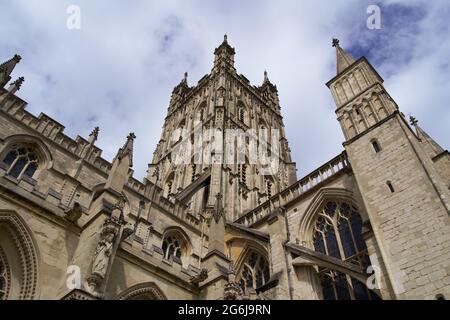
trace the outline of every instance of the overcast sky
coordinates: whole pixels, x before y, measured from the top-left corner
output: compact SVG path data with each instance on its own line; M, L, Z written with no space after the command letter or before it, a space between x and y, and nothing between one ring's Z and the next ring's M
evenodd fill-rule
M411 0L368 1L354 0L330 1L203 1L113 1L109 0L67 1L58 0L12 1L0 0L0 60L5 61L17 52L23 59L14 72L13 77L25 76L25 82L18 95L29 103L27 109L37 116L42 111L66 126L65 133L74 138L78 135L87 137L93 127L100 126L98 146L103 149L103 157L111 161L130 131L136 134L134 163L135 177L143 178L159 137L173 87L179 83L185 71L189 73L189 82L191 86L211 70L214 50L222 41L226 32L230 44L236 49L236 68L255 85L261 85L264 70L268 71L269 78L278 87L287 135L300 178L342 151L343 136L334 112L335 106L325 83L336 75L335 52L331 45L331 39L338 36L342 46L358 58L364 54L384 78L387 90L398 103L403 114L416 116L423 127L447 150L450 136L450 21L450 0L417 1ZM376 3L381 9L381 30L369 30L366 25L367 7ZM67 6L77 4L81 10L81 30L67 29Z

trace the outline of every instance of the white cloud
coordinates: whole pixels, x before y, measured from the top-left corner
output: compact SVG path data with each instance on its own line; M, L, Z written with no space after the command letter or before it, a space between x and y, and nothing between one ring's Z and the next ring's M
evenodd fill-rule
M16 52L24 57L15 72L16 76L25 75L26 81L19 94L31 104L27 107L34 113L45 112L66 126L66 132L72 136L79 134L86 136L98 124L101 128L98 144L104 151L104 158L111 160L129 132L134 131L137 136L135 147L135 176L143 177L159 137L172 89L181 79L184 72L189 71L189 81L192 86L211 69L214 49L222 40L223 33L228 33L230 42L236 49L236 68L255 84L260 84L266 68L272 82L278 86L287 135L301 177L341 151L343 138L334 113L334 104L325 83L335 75L334 51L331 47L331 37L339 37L344 47L367 53L386 81L387 88L405 114L414 113L429 132L446 147L450 116L447 106L450 96L450 78L448 59L450 55L450 40L448 23L449 5L447 1L408 1L392 0L381 2L383 25L382 31L365 30L369 1L284 1L135 1L131 3L119 1L21 1L9 2L1 1L0 59L6 60ZM81 7L81 31L66 29L66 8L71 3Z

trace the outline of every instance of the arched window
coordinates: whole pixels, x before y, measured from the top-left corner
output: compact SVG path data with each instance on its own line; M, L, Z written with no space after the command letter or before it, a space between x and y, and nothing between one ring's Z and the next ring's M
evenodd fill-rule
M345 202L337 201L329 201L321 210L315 223L313 239L315 250L326 255L334 257L359 266L364 270L371 264L367 254L367 249L362 234L362 220L357 208ZM344 274L328 268L319 267L319 276L322 286L324 299L327 300L371 300L380 298L374 292L370 290L361 282Z
M372 140L371 143L375 153L379 153L381 150L381 148L377 140Z
M174 235L168 235L164 237L162 245L163 255L166 260L170 260L174 257L181 259L182 253L182 246L183 242L179 238Z
M3 164L7 166L7 174L19 180L22 176L32 177L36 171L39 165L39 159L33 147L26 145L14 145L8 152L2 160Z
M263 256L254 251L252 251L248 256L247 260L244 263L242 269L240 283L241 288L245 291L247 288L251 288L256 289L262 286L268 282L270 278L270 272L269 265L267 259Z
M166 180L166 182L164 188L164 196L167 198L171 195L173 191L174 173L172 172L168 177Z
M391 193L394 193L395 191L395 190L391 182L389 181L387 181L387 185Z

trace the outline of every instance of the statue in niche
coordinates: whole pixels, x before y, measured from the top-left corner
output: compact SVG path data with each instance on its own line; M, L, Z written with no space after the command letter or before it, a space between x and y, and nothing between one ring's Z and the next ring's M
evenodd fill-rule
M108 233L98 244L96 249L94 255L92 270L92 274L97 276L103 279L105 277L109 263L109 260L111 255L115 237L115 233Z

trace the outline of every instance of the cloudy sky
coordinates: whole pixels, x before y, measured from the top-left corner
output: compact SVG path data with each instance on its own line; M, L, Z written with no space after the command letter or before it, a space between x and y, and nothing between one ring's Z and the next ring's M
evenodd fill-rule
M134 168L137 179L144 176L160 134L172 89L181 79L184 72L189 72L189 85L195 85L200 78L211 71L214 49L222 42L224 33L228 34L229 43L236 48L236 68L257 86L262 82L264 69L268 71L269 79L278 86L287 135L301 177L342 151L343 136L334 113L334 104L325 83L335 75L335 53L331 45L331 37L339 37L342 46L358 57L365 54L385 79L387 88L405 114L417 116L422 126L447 149L450 141L450 21L450 0L417 1L411 0L367 1L356 0L324 1L273 0L223 1L188 0L180 1L129 1L93 0L80 1L44 0L0 0L0 60L5 61L17 52L23 59L14 72L13 77L25 76L26 81L18 95L29 102L28 110L37 115L42 111L66 126L65 133L74 138L78 135L87 137L93 127L100 126L101 130L97 145L104 150L103 158L111 160L129 132L136 133ZM381 30L367 29L367 7L373 3L381 8ZM67 29L68 5L78 5L81 11L81 30Z

